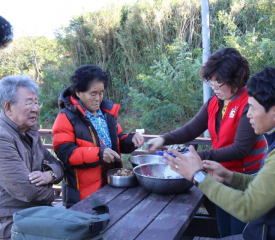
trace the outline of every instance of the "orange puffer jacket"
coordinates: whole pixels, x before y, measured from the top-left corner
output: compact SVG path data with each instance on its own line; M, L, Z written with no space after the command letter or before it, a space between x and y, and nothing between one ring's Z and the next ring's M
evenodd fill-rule
M53 143L54 149L58 157L64 164L66 168L65 177L62 188L63 194L63 201L65 206L69 207L93 193L107 183L107 170L117 167L122 167L121 161L109 164L103 161L103 155L104 147L100 146L99 138L95 129L90 120L86 117L85 110L80 106L78 101L70 93L69 88L65 88L62 92L59 98L59 105L61 109L53 127ZM132 140L134 133L129 134L125 134L120 126L117 122L118 111L120 106L109 101L104 98L100 107L108 126L112 144L112 149L118 153L130 153L135 150Z

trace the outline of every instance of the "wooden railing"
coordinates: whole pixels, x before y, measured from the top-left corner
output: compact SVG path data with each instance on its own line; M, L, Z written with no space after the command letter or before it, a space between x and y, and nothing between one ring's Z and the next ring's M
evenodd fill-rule
M198 145L203 145L210 146L212 145L211 140L210 138L205 138L199 137L189 142L185 143L186 146L193 145L197 150ZM41 129L40 128L39 133L41 137L52 136L52 129ZM161 136L159 135L149 135L143 134L145 141L149 141L147 140L154 138ZM144 154L148 153L144 150L137 150L133 152L132 155L137 155ZM49 149L53 149L53 145L51 144L43 144Z

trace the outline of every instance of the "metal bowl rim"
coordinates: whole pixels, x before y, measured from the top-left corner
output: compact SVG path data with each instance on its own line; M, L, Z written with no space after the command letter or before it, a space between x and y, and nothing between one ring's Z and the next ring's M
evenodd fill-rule
M133 170L134 169L124 168L114 168L112 169L111 169L107 171L107 175L110 177L119 178L124 178L129 177L127 178L135 177L135 174L130 175L128 176L115 176L112 174L110 173L115 170L117 171L123 169L129 170L133 172L134 174Z
M157 158L161 158L162 160L163 156L151 154L142 154L140 155L135 155L129 158L129 160L131 163L135 164L137 163L132 162L131 159L131 158L136 157L151 156L153 156Z
M179 174L180 176L180 178L161 178L148 176L137 173L136 174L136 169L145 165L147 166L150 165L164 165L169 166L165 163L144 163L146 164L141 164L137 166L133 169L134 174L145 178L152 179L165 180L181 180L183 179L188 180L186 179Z

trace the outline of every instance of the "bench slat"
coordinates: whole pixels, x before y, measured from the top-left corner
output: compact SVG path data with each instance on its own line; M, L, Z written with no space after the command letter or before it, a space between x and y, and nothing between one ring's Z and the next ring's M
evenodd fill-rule
M192 240L244 240L242 236L242 234L238 235L231 236L220 238L216 238L200 237L194 237L194 239Z

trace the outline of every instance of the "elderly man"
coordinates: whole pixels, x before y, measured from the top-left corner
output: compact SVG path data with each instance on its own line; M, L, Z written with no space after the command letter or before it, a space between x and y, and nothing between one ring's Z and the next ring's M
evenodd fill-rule
M249 110L247 115L256 134L260 135L264 133L268 146L261 168L258 174L254 176L229 171L217 163L209 160L202 161L192 146L191 149L191 157L186 157L171 149L169 149L176 157L175 159L169 155L164 155L167 159L166 163L170 165L172 169L176 171L189 180L194 182L197 187L212 201L223 209L242 221L249 222L243 233L243 238L248 240L269 239L275 239L275 143L275 68L268 67L251 77L247 85Z
M36 125L39 109L39 104L37 96L38 92L38 86L31 78L24 76L9 76L4 78L0 82L0 104L1 108L0 125L0 239L10 239L10 232L13 220L13 213L20 210L31 207L45 205L50 205L54 198L54 193L51 184L60 182L63 177L63 167L60 161L55 158L51 154L42 144Z

